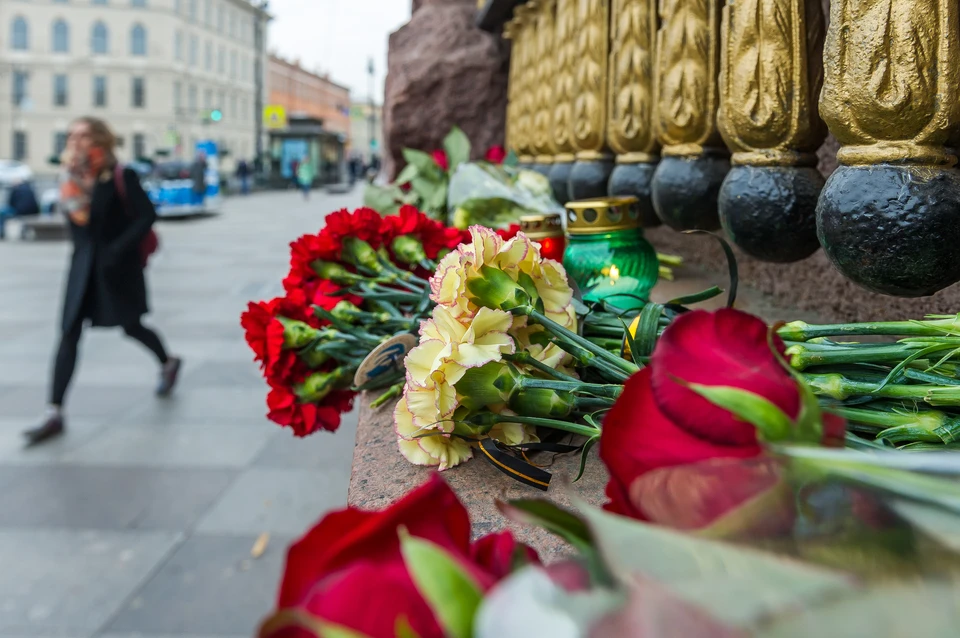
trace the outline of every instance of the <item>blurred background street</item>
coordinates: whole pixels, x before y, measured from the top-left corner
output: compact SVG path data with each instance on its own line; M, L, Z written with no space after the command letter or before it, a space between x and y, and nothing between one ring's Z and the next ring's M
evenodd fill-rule
M360 205L360 187L349 195L331 196L315 191L309 203L293 190L226 199L221 215L159 223L161 248L147 271L153 311L144 323L162 328L171 352L186 358L181 382L173 399L157 400L153 394L157 370L151 357L140 345L108 330L85 332L77 376L68 398L68 435L35 449L24 450L20 432L42 417L60 316L61 291L70 242L7 242L0 244L0 537L0 638L120 636L171 637L248 636L273 603L286 545L327 511L345 504L357 419L348 414L340 432L298 441L265 419L265 388L238 324L247 301L275 297L287 265L288 243L302 232L316 232L328 211ZM250 553L263 534L270 534L266 550L258 559Z

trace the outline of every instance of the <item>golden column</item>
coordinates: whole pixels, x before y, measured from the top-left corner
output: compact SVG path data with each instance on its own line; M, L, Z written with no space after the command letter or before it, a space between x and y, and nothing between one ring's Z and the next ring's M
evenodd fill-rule
M520 29L517 19L513 19L505 23L503 29L503 37L511 42L511 52L508 76L506 127L506 148L518 154L517 124L519 104L517 90L519 85L520 53L519 37Z
M793 262L810 256L820 247L816 234L816 204L825 181L817 169L816 151L827 134L816 108L823 77L823 44L825 25L821 0L737 0L724 7L722 30L719 129L732 154L732 168L724 180L719 197L719 219L728 236L746 253L758 259L773 262Z
M520 165L528 168L532 166L535 160L533 123L536 115L536 74L537 34L536 2L531 2L516 8L514 15L518 25L517 48L516 52L519 58L518 82L516 98L518 104L516 126L517 151Z
M655 226L661 223L653 208L651 196L651 182L659 157L659 146L654 129L654 63L657 32L657 0L612 0L611 45L609 71L607 139L610 147L618 154L608 188L611 196L625 195L637 197L643 226Z
M658 35L655 88L656 100L655 120L662 157L653 178L652 195L655 210L663 222L677 230L701 229L712 230L719 228L717 200L721 184L729 168L729 155L722 142L717 127L720 21L723 0L660 0L659 10L661 25Z
M575 27L576 48L574 55L572 130L573 145L576 150L576 160L571 170L569 184L571 198L575 200L606 196L609 178L613 169L613 157L606 144L607 100L607 83L610 31L609 17L610 11L610 0L578 0Z
M554 48L556 0L538 0L535 6L537 47L535 100L536 108L533 126L535 161L533 169L545 176L549 176L554 160L555 149L552 136L555 56Z
M554 69L553 96L552 141L555 153L550 175L550 183L556 199L563 205L571 199L569 192L569 177L575 158L575 148L573 144L572 118L574 94L574 70L577 46L576 41L578 4L579 0L556 0L554 43L555 58Z
M833 0L825 48L825 77L819 112L842 146L837 157L841 165L828 181L820 197L817 213L818 235L827 255L844 275L866 288L889 295L926 296L960 280L960 174L952 168L958 159L945 147L960 122L960 22L956 0Z

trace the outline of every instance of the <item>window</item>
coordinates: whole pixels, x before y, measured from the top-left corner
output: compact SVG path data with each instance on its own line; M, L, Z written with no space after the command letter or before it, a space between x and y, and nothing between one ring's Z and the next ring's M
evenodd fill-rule
M199 43L197 36L192 35L190 41L190 57L189 62L190 66L196 66L198 61L198 57Z
M195 22L197 18L197 0L188 0L189 4L189 18L191 22Z
M13 83L12 90L12 102L15 107L19 107L23 106L25 101L29 98L29 73L25 71L14 71L12 78Z
M204 66L205 70L213 72L213 47L211 42L207 41L205 44L205 51Z
M91 41L91 50L93 54L107 54L109 50L109 36L107 26L102 22L96 22L92 28Z
M211 0L205 0L204 15L204 21L207 26L213 26L213 16Z
M175 59L179 61L183 61L183 33L178 29L175 33Z
M175 81L173 87L173 95L174 109L175 113L179 114L181 110L182 106L182 86L179 81Z
M146 98L145 91L145 79L142 77L134 77L132 80L132 106L135 108L141 108L145 107Z
M17 161L22 161L27 159L28 148L27 143L27 134L22 131L15 131L13 139L13 159Z
M237 97L235 94L230 96L230 116L235 119L236 119L238 115L237 108Z
M65 20L59 19L53 23L52 32L52 47L54 52L61 53L69 53L69 27Z
M229 36L232 38L236 37L236 14L232 11L230 11L229 16Z
M182 11L181 0L175 0L174 5L174 11L178 16Z
M213 94L211 89L206 89L204 93L204 109L209 110L213 108L212 102L212 98Z
M218 52L218 62L217 67L218 73L223 74L226 72L226 54L224 46L220 45Z
M197 112L197 89L196 85L192 85L189 87L188 98L188 106L190 115L195 115Z
M108 4L108 1L106 0L93 0L93 4L96 5L104 5Z
M54 106L68 106L68 77L64 74L57 74L53 76L54 84L53 90L54 96Z
M93 77L93 103L95 107L103 107L107 106L107 77L101 75Z
M217 4L217 25L216 29L219 34L223 34L224 30L225 17L223 4Z
M232 51L230 55L230 78L235 79L237 75L238 60L236 51Z
M53 157L59 157L63 153L66 147L68 133L64 132L54 132L53 149Z
M138 159L146 157L146 147L145 136L141 133L135 133L133 136L133 155L134 159Z
M131 0L131 6L136 7L145 7L148 5L147 4L146 0Z
M132 27L131 34L131 54L135 56L147 56L147 36L146 29L140 24L136 24Z
M13 19L11 26L11 44L13 50L29 50L29 31L27 22L25 18L19 16Z

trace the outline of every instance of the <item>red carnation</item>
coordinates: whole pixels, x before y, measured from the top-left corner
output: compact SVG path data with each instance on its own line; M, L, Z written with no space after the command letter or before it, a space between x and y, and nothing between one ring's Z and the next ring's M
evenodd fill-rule
M508 228L504 229L499 229L495 231L502 239L507 240L514 238L520 231L521 227L517 224L511 224Z
M452 250L469 239L469 232L450 227L430 218L422 212L410 205L403 205L397 215L390 215L383 218L381 233L384 244L389 246L394 239L398 237L408 235L419 240L428 259L436 259L441 250Z
M488 149L485 155L485 159L486 161L497 165L502 164L505 159L507 154L503 146L495 145Z
M431 155L435 163L439 168L445 172L449 171L449 162L447 154L444 150L434 150Z
M267 341L267 327L274 318L276 305L279 299L269 301L249 302L247 311L241 315L241 325L245 332L245 339L255 355L255 361L262 362L267 355L268 346Z
M336 432L340 426L342 414L352 410L355 393L347 391L331 391L320 404L302 403L293 391L293 387L304 380L310 371L297 364L297 371L282 379L270 379L271 389L267 397L268 412L267 417L278 425L291 428L297 437L303 438L321 430Z

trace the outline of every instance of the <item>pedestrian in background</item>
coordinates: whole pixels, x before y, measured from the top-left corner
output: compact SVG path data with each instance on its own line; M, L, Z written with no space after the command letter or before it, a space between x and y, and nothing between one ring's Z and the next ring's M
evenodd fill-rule
M309 195L312 188L315 176L313 168L309 158L305 157L300 163L297 172L296 177L303 192L304 198L305 200L309 200Z
M40 209L37 199L31 184L26 180L18 180L9 191L7 202L5 206L0 207L0 239L5 239L5 220L9 218L26 216L39 215Z
M190 169L190 177L192 184L192 191L194 198L193 203L199 205L204 203L206 192L206 175L207 167L206 154L203 152L199 152Z
M250 190L250 169L246 160L241 159L237 167L236 174L239 180L241 193L244 196L249 194Z
M142 246L156 219L156 212L133 169L119 167L114 152L116 141L106 122L85 116L77 120L70 127L63 164L67 172L61 186L61 206L67 214L74 248L63 302L62 335L55 359L48 411L44 420L39 426L24 432L29 444L35 444L63 433L65 429L64 399L75 369L82 329L86 321L93 327L122 327L126 335L144 345L157 358L160 368L157 396L166 397L173 391L181 364L181 358L169 357L158 334L142 324L141 317L148 312Z

